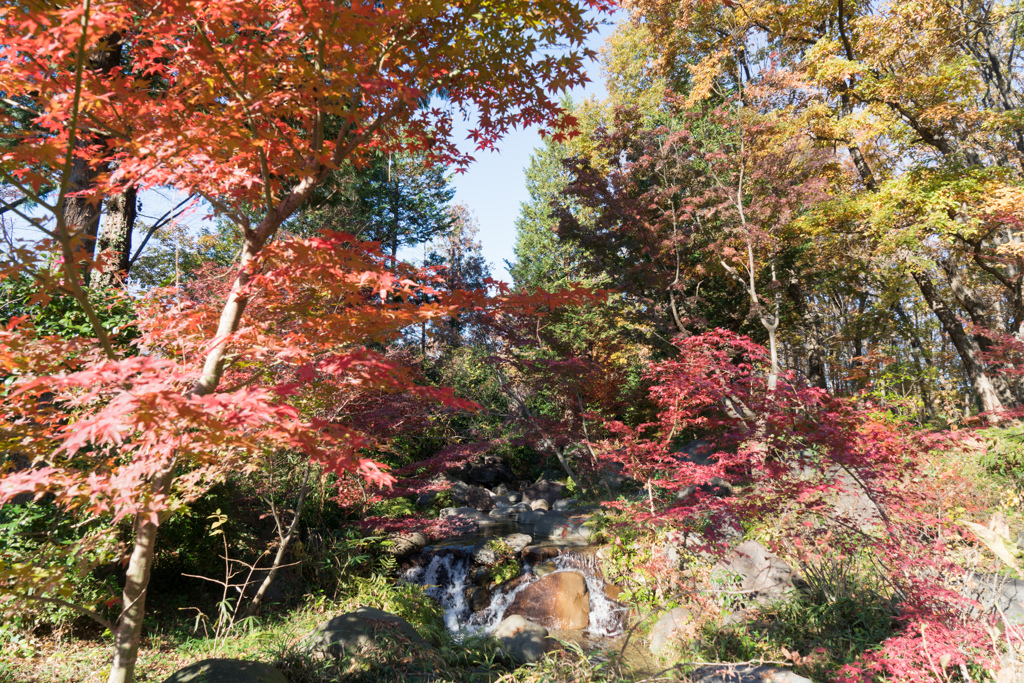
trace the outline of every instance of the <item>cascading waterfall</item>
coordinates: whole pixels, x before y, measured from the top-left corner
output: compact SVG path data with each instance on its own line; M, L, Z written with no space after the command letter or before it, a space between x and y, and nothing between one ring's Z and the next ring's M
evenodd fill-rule
M610 638L618 636L621 632L627 609L607 597L604 587L605 583L596 556L574 553L564 553L555 558L555 564L559 571L578 571L584 578L588 589L590 605L590 616L587 631L590 635Z
M437 600L443 606L445 627L458 638L473 634L491 633L502 621L505 611L513 602L517 594L538 579L530 572L510 590L498 590L492 595L490 606L473 614L466 598L466 590L473 585L471 575L474 565L469 559L452 552L438 552L431 555L429 562L422 566L411 568L401 578L408 583L425 586L427 595ZM626 608L609 599L605 593L604 581L595 557L576 553L564 553L555 558L556 572L577 571L584 577L588 588L590 604L589 634L598 637L614 637L620 634Z

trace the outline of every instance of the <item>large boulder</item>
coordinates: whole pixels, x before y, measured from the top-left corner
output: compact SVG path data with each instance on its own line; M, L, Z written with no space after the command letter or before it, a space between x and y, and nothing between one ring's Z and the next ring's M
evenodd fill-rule
M543 657L545 650L545 640L548 635L548 630L539 624L530 621L519 615L507 616L497 627L492 635L513 658L521 662L532 662L537 661Z
M537 510L526 510L518 513L516 520L520 525L534 525L541 519L544 517L544 512Z
M417 532L409 533L396 533L389 536L390 545L386 551L400 561L424 549L430 541L423 533Z
M336 616L319 627L310 639L309 646L310 651L338 656L344 652L358 651L372 647L384 636L394 636L426 647L426 643L410 623L398 616L378 609L367 607L360 607L356 611Z
M656 655L667 654L670 646L674 644L680 644L693 638L695 634L695 624L692 613L687 608L677 607L662 614L654 625L650 634L650 642L649 647L651 652Z
M575 525L571 523L569 519L560 513L551 512L546 514L534 523L533 534L535 538L563 539L576 534L576 529Z
M975 572L970 572L964 576L962 587L959 591L962 596L978 602L979 606L973 608L974 613L989 614L1003 613L1008 620L1014 623L1024 622L1024 580L1016 579L996 574Z
M522 489L523 501L529 504L533 501L538 500L545 500L549 506L553 505L561 496L566 486L560 482L547 479L542 479L532 485Z
M207 659L195 663L177 671L167 678L163 683L289 683L287 678L275 668L267 664L260 662L231 659Z
M837 518L857 528L867 532L880 526L883 522L881 511L876 503L860 483L851 475L843 471L839 471L834 474L834 481L840 488L834 494L834 513Z
M467 478L479 484L491 485L499 483L507 483L514 480L514 475L512 471L499 456L487 455L482 457L477 461L469 465L467 472Z
M693 683L812 683L811 679L798 675L787 669L774 666L743 663L736 664L718 664L701 666L696 668L690 673L689 678Z
M529 535L521 533L515 533L504 537L502 540L511 548L514 553L519 554L528 546L532 543L533 538Z
M691 441L677 449L676 456L679 460L702 466L706 466L714 464L714 460L711 456L715 451L715 446L710 442L700 439Z
M586 628L589 624L590 602L587 585L583 575L574 571L560 571L546 576L527 586L520 591L505 612L505 616L520 615L549 629L570 630Z
M748 540L737 545L715 568L713 574L718 581L728 582L733 578L738 579L739 584L736 588L741 594L749 596L761 604L766 604L786 598L793 591L792 569L789 565L756 541Z
M460 504L474 509L480 511L488 511L494 507L493 495L489 490L477 486L473 486L457 480L452 482L449 492L453 500Z

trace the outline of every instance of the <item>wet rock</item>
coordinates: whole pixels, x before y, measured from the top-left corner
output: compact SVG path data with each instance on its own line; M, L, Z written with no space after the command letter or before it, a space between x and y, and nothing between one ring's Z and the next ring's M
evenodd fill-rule
M690 640L694 635L695 624L692 613L687 608L677 607L662 614L652 628L649 647L651 652L656 655L667 654L671 645L683 643Z
M376 645L382 636L396 636L420 645L426 645L425 641L407 621L396 615L377 609L366 607L361 607L355 611L337 616L320 626L310 640L309 648L310 652L325 653L335 657L345 652L368 648Z
M556 557L561 554L563 549L561 547L550 545L535 545L525 547L522 552L523 560L532 564L536 564Z
M522 502L522 494L518 492L514 491L510 491L506 493L505 492L505 496L513 505Z
M543 511L528 510L518 513L516 520L519 524L526 525L534 525L545 516Z
M489 516L496 519L510 519L517 514L512 508L506 505L507 506L501 506L490 509Z
M690 679L693 683L812 683L811 679L798 675L787 669L766 665L757 665L745 663L738 664L717 664L698 667L691 672Z
M761 604L766 604L786 598L793 590L791 567L756 541L749 540L738 544L715 568L713 575L719 582L735 577L739 579L739 584L736 589L749 596Z
M486 609L490 606L491 596L488 590L481 586L471 586L465 590L465 595L466 601L469 606L471 611L476 612Z
M389 535L389 540L391 544L387 551L391 555L399 560L403 560L420 551L428 545L429 539L423 534L419 532L414 532L410 533L394 534Z
M554 560L549 560L538 564L533 567L533 573L538 577L543 577L556 571L557 571L558 567Z
M549 506L554 504L561 496L566 486L560 482L547 479L542 479L534 484L522 490L523 501L529 503L539 500L543 500L547 502Z
M605 584L604 588L604 592L608 600L617 601L624 591L623 588L615 584Z
M590 601L585 578L577 571L560 571L548 575L522 589L505 612L506 616L520 615L547 628L567 630L586 628L589 623Z
M472 583L479 586L484 586L490 583L491 578L489 568L481 566L472 571Z
M574 505L575 501L571 499L562 498L555 501L551 508L552 510L560 512L564 512L570 510Z
M516 533L504 537L503 540L505 541L515 554L521 553L533 540L530 535L520 533Z
M493 545L492 541L484 540L478 543L474 548L471 554L471 558L475 563L485 567L491 567L495 565L499 562L499 555Z
M288 679L277 669L267 664L260 662L231 659L205 659L177 671L167 678L163 683L288 683Z
M534 537L539 538L563 539L576 533L576 527L570 522L568 518L558 513L551 512L546 514L534 523Z
M521 662L534 662L542 658L545 652L545 640L548 634L547 629L540 625L532 622L519 615L513 615L505 618L494 631L492 635L512 657Z
M519 519L522 514L530 511L527 505L523 503L517 503L509 508L511 512L511 519L525 523L520 521Z
M541 499L539 500L533 500L528 503L530 509L536 511L547 511L551 509L550 504L545 500Z

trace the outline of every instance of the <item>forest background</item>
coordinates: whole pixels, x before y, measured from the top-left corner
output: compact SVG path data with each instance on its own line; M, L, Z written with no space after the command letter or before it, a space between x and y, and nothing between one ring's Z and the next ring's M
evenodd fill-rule
M602 51L609 97L576 103L560 96L582 82L587 42L605 3L425 3L417 7L264 0L242 4L94 2L4 7L2 218L31 224L46 238L34 244L6 234L2 272L3 373L2 585L8 640L90 618L114 642L109 681L134 681L152 581L207 567L222 549L206 535L212 515L252 552L263 544L278 565L308 545L312 528L444 531L412 501L447 488L435 475L485 454L498 455L525 478L556 467L579 494L611 499L620 525L713 532L724 503L712 495L681 502L674 493L713 476L761 487L730 510L742 520L787 519L773 534L795 556L810 542L840 554L865 540L795 523L789 514L814 515L841 467L877 498L886 524L869 542L892 558L894 627L875 649L830 656L823 668L848 680L942 680L1015 671L1018 634L973 619L926 566L942 565L987 538L1012 569L1015 544L998 518L978 537L953 518L994 508L963 500L978 483L936 481L935 453L960 452L1018 496L1024 456L1015 439L1024 396L1024 285L1020 17L1017 4L993 0L926 0L896 4L656 0L623 3L628 14ZM541 124L547 139L526 170L529 195L518 220L512 287L491 281L472 214L452 202L449 173L471 161L452 140L452 121L473 116L472 140L488 150L513 126ZM138 193L168 187L189 198L148 226L137 218ZM671 455L694 437L715 443L717 462L700 472ZM211 226L196 234L175 222L193 198L211 208ZM639 498L612 496L608 473L629 475L644 491ZM277 534L261 539L260 505L272 510ZM255 618L274 572L245 611Z

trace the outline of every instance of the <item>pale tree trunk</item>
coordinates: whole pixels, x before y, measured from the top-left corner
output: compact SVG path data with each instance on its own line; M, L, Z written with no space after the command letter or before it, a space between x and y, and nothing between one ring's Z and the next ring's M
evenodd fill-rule
M200 397L212 393L218 385L223 373L230 336L239 329L247 301L246 287L252 278L250 267L264 245L284 220L294 212L309 196L321 177L306 177L283 202L270 209L259 226L254 230L246 229L243 250L230 293L221 314L215 340L207 354L201 376L189 392L189 397ZM127 570L127 580L123 595L124 611L114 630L115 654L108 683L133 683L136 662L145 610L145 598L155 555L157 532L161 519L151 510L144 510L137 517L134 543ZM171 494L175 461L171 462L155 476L151 486L151 499L158 499Z
M244 218L235 219L243 227L244 241L236 276L218 322L218 329L207 352L200 377L188 392L189 397L205 396L215 391L223 375L230 337L239 329L248 298L246 290L252 276L250 268L266 243L276 232L282 223L305 203L332 168L336 167L408 106L404 100L381 113L375 121L354 133L350 125L344 125L336 137L331 165L318 163L312 155L309 159L311 171L300 180L283 200L277 201L268 193L266 200L266 214L254 230ZM128 580L123 594L125 609L114 630L115 655L107 683L134 683L134 672L141 635L145 598L155 554L159 516L144 508L137 518L135 539L127 570ZM176 462L172 459L154 478L151 485L151 501L171 494ZM318 114L311 137L315 141L323 141L323 116ZM271 179L265 176L264 181L269 189ZM320 149L320 142L314 142L314 149Z
M114 644L115 652L107 683L134 683L149 580L155 554L156 540L160 519L153 510L144 510L135 519L135 539L126 574L126 583L123 592L123 609L114 631ZM161 497L169 495L173 477L174 462L170 462L157 474L152 483L153 495Z
M1002 421L998 415L1004 408L998 392L979 357L981 350L976 342L964 329L958 318L941 297L929 275L923 271L911 273L925 299L949 336L964 365L966 373L984 412L991 414L990 421L997 422Z
M963 282L957 264L950 259L940 261L941 270L956 302L966 311L974 327L972 337L981 352L989 352L993 345L992 335L1000 333L998 321L999 316L995 308L976 291ZM1015 406L1018 401L1010 384L999 374L993 374L990 378L1004 406Z

